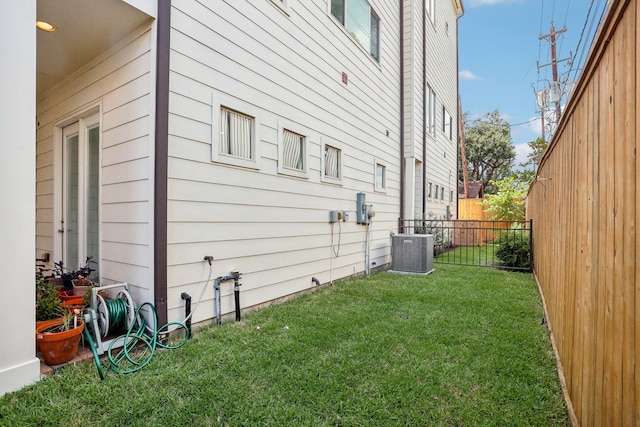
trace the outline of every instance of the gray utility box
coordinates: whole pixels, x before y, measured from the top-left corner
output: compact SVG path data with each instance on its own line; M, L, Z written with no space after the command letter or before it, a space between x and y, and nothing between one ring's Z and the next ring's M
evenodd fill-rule
M434 240L433 235L417 234L398 234L392 236L392 272L419 274L428 274L433 272Z

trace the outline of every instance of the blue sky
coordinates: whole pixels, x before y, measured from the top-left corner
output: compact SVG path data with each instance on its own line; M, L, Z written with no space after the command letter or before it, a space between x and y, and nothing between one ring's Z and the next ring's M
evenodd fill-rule
M570 69L568 61L558 63L558 74L568 75L570 80L577 80L576 71L586 58L599 21L606 6L606 0L463 0L465 13L459 22L459 56L460 90L463 112L469 112L473 119L498 108L504 120L512 124L512 139L516 149L516 164L525 161L528 150L526 143L541 136L540 112L536 104L535 90L543 89L545 80L552 80L551 67L537 68L551 62L549 39L539 40L540 35L549 34L552 21L557 32L566 26L567 31L557 35L557 59L561 60L574 55L574 66ZM584 28L582 43L577 46ZM590 6L591 12L587 21Z

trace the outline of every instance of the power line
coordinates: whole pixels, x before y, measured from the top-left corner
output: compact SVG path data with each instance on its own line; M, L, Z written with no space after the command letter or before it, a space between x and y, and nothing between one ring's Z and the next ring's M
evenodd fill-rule
M528 124L541 119L537 118L533 118L527 121L513 124L509 124L510 127L518 126Z
M594 0L591 0L591 1L587 14L587 16L584 23L575 52L572 59L572 64L569 72L570 74L573 68L576 63L575 59L578 54L579 49L583 39L584 33L588 23L590 17L594 2ZM574 72L574 80L576 80L577 76Z

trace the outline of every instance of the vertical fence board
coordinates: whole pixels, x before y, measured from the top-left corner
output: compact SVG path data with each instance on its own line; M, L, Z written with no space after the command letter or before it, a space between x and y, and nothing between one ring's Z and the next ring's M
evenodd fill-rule
M581 419L587 426L591 421L591 413L587 410L582 412L582 408L592 408L594 403L595 383L595 354L596 320L597 284L597 263L592 263L592 258L597 250L597 233L593 233L597 222L596 209L594 209L594 199L596 195L589 189L595 189L597 170L597 163L594 159L597 149L594 128L586 125L593 119L595 109L594 100L594 90L589 90L585 95L586 101L583 105L583 113L581 117L581 126L587 126L587 132L583 144L584 185L581 190L586 206L582 230L581 249L581 263L583 274L583 287L585 316L582 322L582 332L583 344L581 350L584 360L581 376L582 390L581 401L578 405L581 409Z
M635 239L635 263L634 281L635 285L634 290L635 302L634 315L635 337L634 341L635 345L635 352L634 356L636 369L634 373L635 409L635 416L634 425L640 425L640 372L640 349L637 348L640 341L640 269L638 266L640 263L640 235L636 232ZM636 116L631 120L635 121L635 140L640 134L640 114L638 110L638 99L640 99L640 79L637 61L640 60L640 34L637 30L638 25L640 25L639 19L640 11L640 4L636 2L635 21L635 50L635 62L636 66L635 75L635 104L634 111L630 113L630 117ZM635 196L634 201L636 201L635 224L638 224L640 220L640 209L637 208L637 202L640 201L640 174L637 169L636 163L635 182ZM637 142L634 148L634 156L637 156Z
M621 164L617 165L621 175L619 185L622 189L622 208L620 218L623 230L622 250L620 254L622 265L621 297L622 301L622 361L622 425L633 425L635 414L635 346L634 298L635 257L627 254L635 254L635 216L636 204L634 198L636 169L635 157L636 145L636 136L633 124L634 119L635 99L628 94L635 94L636 59L633 47L633 32L637 21L628 16L621 23L621 28L616 37L621 40L616 46L619 53L616 57L619 69L624 70L624 78L618 81L616 97L620 102L616 102L616 145L619 146Z
M597 303L596 361L596 368L593 425L603 425L604 397L604 357L606 345L605 334L606 290L607 271L603 262L606 256L605 244L607 237L607 211L605 203L607 191L605 178L606 172L604 165L608 150L606 136L606 108L608 96L605 92L604 78L607 72L604 64L598 71L594 78L594 95L598 95L595 105L595 123L598 136L598 157L597 190L595 202L597 209L597 216L598 220L596 232L598 236L597 245L598 251L596 261L598 265L598 278L596 282L598 286Z

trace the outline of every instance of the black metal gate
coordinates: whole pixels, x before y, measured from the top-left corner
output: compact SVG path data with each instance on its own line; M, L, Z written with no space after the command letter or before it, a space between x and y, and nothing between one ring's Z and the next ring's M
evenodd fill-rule
M434 236L434 263L482 266L522 271L533 271L533 251L532 221L441 220L437 219L400 219L398 230L404 234L430 234Z

